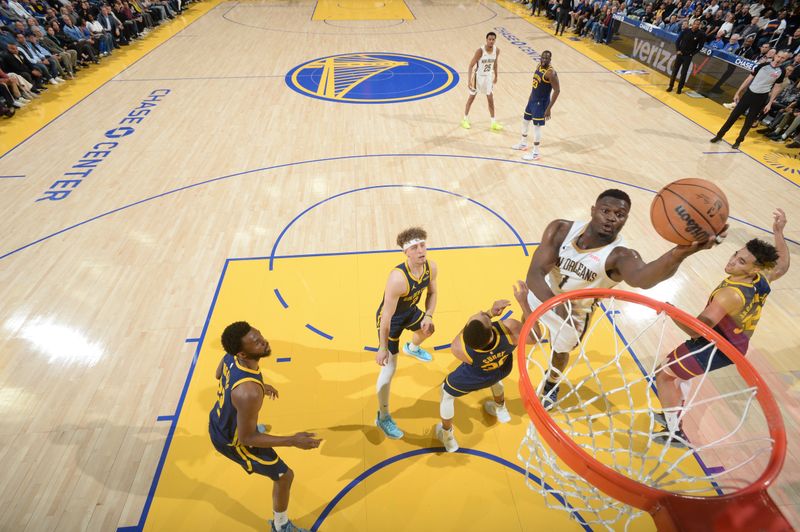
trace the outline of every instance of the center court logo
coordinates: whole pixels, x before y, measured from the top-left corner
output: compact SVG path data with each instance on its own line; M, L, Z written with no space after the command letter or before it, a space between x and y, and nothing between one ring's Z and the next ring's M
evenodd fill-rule
M285 81L290 88L303 95L319 99L344 103L373 104L405 102L432 97L448 91L458 83L459 76L451 67L434 60L411 55L391 53L350 53L314 59L295 67L286 74Z

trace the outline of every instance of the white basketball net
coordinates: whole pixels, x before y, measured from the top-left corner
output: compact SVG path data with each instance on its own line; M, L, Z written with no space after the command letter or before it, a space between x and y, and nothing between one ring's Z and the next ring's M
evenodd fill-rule
M656 416L662 408L654 389L656 375L664 369L659 365L663 357L687 339L667 315L644 306L610 297L599 301L594 316L562 375L552 368L560 387L559 399L548 412L562 430L592 457L622 474L647 486L676 493L713 497L741 489L751 484L765 468L773 446L762 411L756 399L757 389L745 385L734 365L693 378L684 405L667 411L675 412L689 441L684 441L673 432L665 431ZM626 505L609 497L569 469L546 443L532 421L519 447L519 457L525 464L529 487L543 494L546 506L566 511L585 528L599 526L609 529L652 528L652 520L640 510ZM546 375L551 369L552 343L545 337L534 342L528 338L527 368L533 386L541 398ZM562 327L577 327L577 321L570 317ZM667 444L670 437L686 446L680 447ZM715 348L711 360L724 355ZM556 339L559 331L549 331Z

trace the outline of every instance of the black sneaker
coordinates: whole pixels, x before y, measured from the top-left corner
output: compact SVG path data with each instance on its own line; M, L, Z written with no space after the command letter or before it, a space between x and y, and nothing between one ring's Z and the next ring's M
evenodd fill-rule
M738 150L740 146L740 142L742 142L738 140L731 146L733 150Z
M714 136L713 138L709 140L709 142L714 143L716 143L723 139L719 136Z
M654 427L654 432L651 436L651 440L656 443L663 445L668 445L672 447L684 449L691 447L691 443L685 433L680 428L674 432L670 432L666 426L660 426L655 428Z
M672 86L668 86L668 89L667 87L666 92L672 92L673 88Z
M551 385L549 382L545 384L543 391L542 400L543 407L547 410L551 409L554 406L558 399L559 385Z
M756 129L756 133L764 135L770 135L774 134L773 130L768 127L764 127L766 128L761 128L757 130Z

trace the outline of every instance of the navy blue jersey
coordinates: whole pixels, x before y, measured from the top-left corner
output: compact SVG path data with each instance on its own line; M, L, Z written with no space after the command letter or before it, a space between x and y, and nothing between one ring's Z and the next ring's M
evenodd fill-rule
M423 292L428 286L430 282L430 269L427 259L424 264L423 271L419 278L414 277L411 273L407 261L394 267L403 273L406 279L407 285L407 289L404 295L399 298L395 312L395 315L400 315L414 306L420 301ZM385 297L382 299L377 312L378 316L380 316Z
M505 365L513 364L513 354L515 346L512 340L512 334L501 321L496 321L492 323L492 333L493 337L488 347L484 350L471 348L464 343L463 334L461 339L466 353L471 361L469 365L474 369L480 372L489 373L504 369Z
M210 412L209 421L209 428L212 439L221 443L238 445L237 421L237 412L232 402L231 393L237 386L245 382L256 382L263 388L263 379L260 371L250 369L240 364L234 355L226 354L223 359L222 372L217 391L217 401Z
M550 66L545 68L540 65L535 70L532 80L532 88L529 100L536 101L542 101L546 100L549 101L552 89L551 83L545 77L546 73L551 70Z

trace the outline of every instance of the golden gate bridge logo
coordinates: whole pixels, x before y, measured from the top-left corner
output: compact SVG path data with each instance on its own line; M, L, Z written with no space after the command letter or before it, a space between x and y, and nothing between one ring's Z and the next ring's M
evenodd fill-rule
M350 53L315 59L297 66L288 72L285 78L287 85L295 91L306 96L335 102L369 104L405 102L431 97L446 92L458 83L458 75L451 67L434 60L410 55L390 53Z

